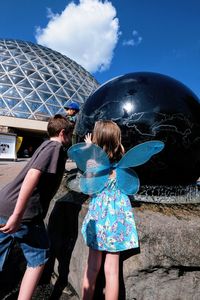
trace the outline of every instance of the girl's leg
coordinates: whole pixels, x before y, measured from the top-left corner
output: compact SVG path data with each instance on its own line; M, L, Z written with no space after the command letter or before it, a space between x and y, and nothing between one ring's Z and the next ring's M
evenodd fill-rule
M119 288L119 253L106 253L106 256L104 265L104 269L106 281L105 295L105 299L108 300L118 300Z
M32 296L36 288L43 271L44 267L44 265L40 265L42 266L34 267L27 267L27 268L23 277L18 297L18 300L28 300L32 299Z
M94 250L90 248L89 247L89 252L88 259L85 271L83 280L82 293L82 300L89 300L93 299L93 296L95 288L96 279L101 266L102 258L102 252L100 251Z

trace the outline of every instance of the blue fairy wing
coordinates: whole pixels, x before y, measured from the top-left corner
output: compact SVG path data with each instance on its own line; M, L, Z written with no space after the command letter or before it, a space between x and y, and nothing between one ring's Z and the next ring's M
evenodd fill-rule
M84 143L79 143L72 146L68 149L68 157L76 162L78 168L84 172L85 171L90 168L92 169L93 168L99 170L107 169L110 165L109 159L107 155L104 150L100 147L96 145L91 143L87 143L83 142Z
M136 193L139 189L140 183L137 174L132 170L128 168L138 166L145 163L146 162L155 154L160 152L164 147L164 143L163 142L154 140L155 141L150 141L142 143L134 147L127 152L122 158L117 165L116 169L117 175L117 184L120 190L124 192L124 193L128 195L132 195Z
M117 184L119 189L124 193L128 195L133 195L138 192L140 184L139 179L135 171L134 171L130 169L117 168L116 171Z
M110 171L110 163L109 159L107 155L102 148L98 146L91 143L79 143L69 148L68 153L69 157L76 162L78 168L84 172L85 172L80 178L80 188L83 193L88 194L92 194L100 192L104 187L108 179Z
M118 167L122 168L126 168L138 166L145 163L146 162L155 154L159 153L164 147L164 143L160 141L156 140L152 140L154 141L148 141L135 146L135 147L132 148L126 153L125 154L119 162L118 165Z
M80 177L80 181L79 183L80 189L84 194L88 194L90 195L95 194L100 192L104 189L105 185L108 180L109 176L109 170L108 169L106 170L93 173L88 171L87 171Z

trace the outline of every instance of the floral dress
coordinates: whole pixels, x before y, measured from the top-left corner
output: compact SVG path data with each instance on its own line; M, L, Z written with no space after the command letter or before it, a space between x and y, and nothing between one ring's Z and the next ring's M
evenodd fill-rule
M92 196L91 199L88 212L83 222L82 229L82 233L85 241L87 245L93 249L103 251L113 252L117 252L133 248L139 247L138 236L135 223L131 205L129 198L117 188L116 179L110 178L106 186L103 191L99 193Z

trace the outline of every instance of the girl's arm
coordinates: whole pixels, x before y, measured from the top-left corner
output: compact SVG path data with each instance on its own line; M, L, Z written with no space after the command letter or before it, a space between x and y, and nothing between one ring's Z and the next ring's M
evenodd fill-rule
M84 139L85 143L92 143L92 135L93 134L89 133L87 134L86 134Z
M18 229L29 199L38 183L42 173L40 170L36 169L30 169L27 173L22 184L18 197L14 210L12 214L9 218L6 224L0 230L5 233L12 233L14 232Z

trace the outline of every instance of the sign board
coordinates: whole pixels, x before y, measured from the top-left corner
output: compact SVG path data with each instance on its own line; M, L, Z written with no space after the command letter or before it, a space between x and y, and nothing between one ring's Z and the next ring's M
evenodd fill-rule
M16 135L14 134L0 133L0 159L11 159L15 160L16 158Z

